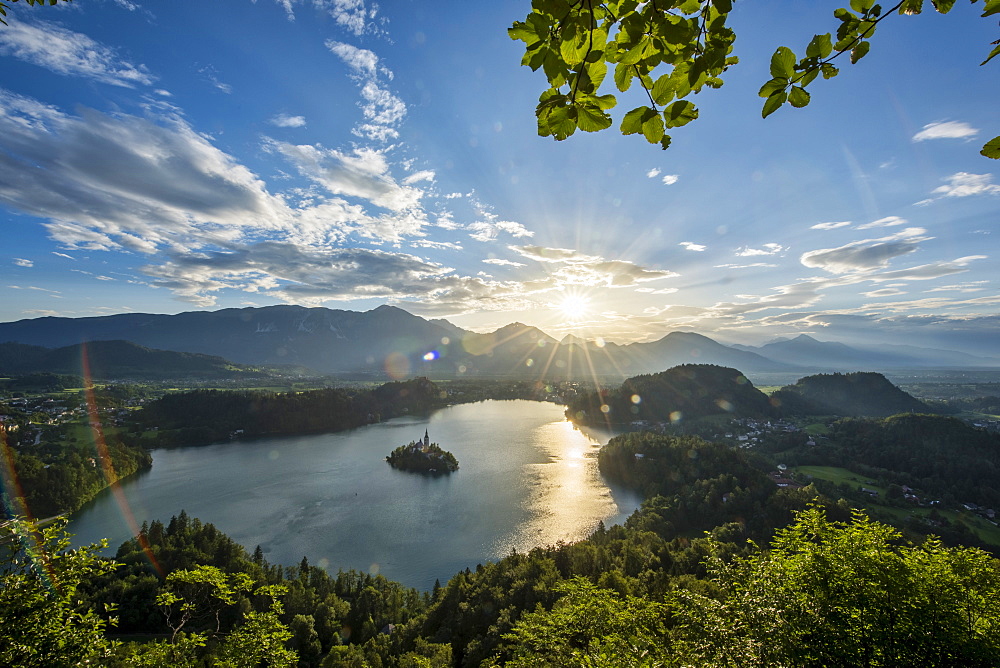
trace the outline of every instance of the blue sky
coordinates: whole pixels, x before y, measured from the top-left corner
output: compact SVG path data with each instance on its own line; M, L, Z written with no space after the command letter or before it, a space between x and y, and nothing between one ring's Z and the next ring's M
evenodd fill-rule
M995 19L980 19L981 5L958 4L948 16L889 17L880 27L869 56L831 81L814 82L810 107L761 117L757 88L768 79L769 56L779 44L801 51L814 33L835 30L834 2L739 2L731 18L741 63L729 71L724 88L696 96L701 118L676 132L668 152L612 129L557 142L536 136L533 110L545 78L520 65L521 43L510 40L505 29L528 12L527 2L474 3L347 0L220 0L208 3L77 0L67 6L32 8L16 4L0 37L0 219L3 231L0 319L180 311L288 303L356 310L392 303L424 317L443 317L469 329L490 330L516 320L537 326L557 337L570 333L620 342L656 339L673 330L697 331L726 342L756 343L805 332L826 341L897 342L998 355L997 220L1000 209L1000 163L979 156L980 145L999 133L998 59L980 68L998 32ZM622 94L617 117L640 102Z

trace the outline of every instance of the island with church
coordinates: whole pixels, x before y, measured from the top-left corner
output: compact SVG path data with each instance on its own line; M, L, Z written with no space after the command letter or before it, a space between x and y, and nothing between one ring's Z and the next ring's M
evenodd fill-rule
M450 474L459 468L458 461L452 453L442 449L438 444L430 442L429 434L426 429L424 437L401 446L392 451L386 458L387 462L395 468L403 470L433 475Z

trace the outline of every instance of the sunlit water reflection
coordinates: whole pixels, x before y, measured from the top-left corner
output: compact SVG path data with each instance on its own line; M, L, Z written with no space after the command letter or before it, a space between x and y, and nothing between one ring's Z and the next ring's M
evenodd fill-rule
M640 503L636 494L609 486L597 471L596 452L611 434L579 430L562 417L562 406L529 401L489 401L450 407L425 418L402 418L349 432L221 444L154 452L154 469L123 482L125 509L106 491L73 518L70 527L81 543L107 536L113 548L131 535L122 514L132 512L138 523L156 518L165 522L184 508L189 515L212 523L251 550L259 543L271 563L295 564L304 556L327 569L350 568L376 572L420 588L429 588L437 578L444 581L459 570L536 546L585 538L602 520L608 525L623 521ZM425 427L433 440L456 455L462 468L450 477L430 478L391 469L383 458L393 447L423 435Z

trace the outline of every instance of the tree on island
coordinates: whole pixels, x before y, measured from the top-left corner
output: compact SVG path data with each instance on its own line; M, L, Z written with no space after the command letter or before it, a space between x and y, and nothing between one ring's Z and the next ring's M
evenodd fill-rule
M423 473L441 474L454 472L459 468L458 461L452 453L443 449L436 443L430 443L428 434L426 430L423 438L398 447L386 457L386 461L393 467L398 469Z

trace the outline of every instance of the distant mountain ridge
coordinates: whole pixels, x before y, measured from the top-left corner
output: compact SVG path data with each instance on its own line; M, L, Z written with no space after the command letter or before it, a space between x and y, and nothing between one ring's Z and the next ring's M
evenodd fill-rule
M849 346L838 342L822 342L804 333L794 338L778 340L756 347L736 344L731 347L744 351L757 353L771 359L778 359L797 366L845 371L872 368L886 369L890 368L963 367L1000 366L1000 358L980 357L957 351L924 348L906 345Z
M92 378L102 379L115 378L234 378L247 375L257 371L248 367L236 365L221 357L194 353L155 350L126 341L95 341L53 349L17 343L0 343L0 374L21 375L41 373L82 375L85 362Z
M299 365L320 373L396 379L420 375L441 378L464 376L539 378L555 380L601 377L619 378L657 372L683 364L712 364L740 369L744 373L791 372L810 369L851 371L898 366L936 366L918 355L921 350L899 346L898 352L862 350L835 343L821 342L804 335L791 340L773 342L761 347L727 346L695 332L672 332L655 341L623 345L584 340L569 334L561 342L534 327L515 322L489 333L470 332L445 320L427 320L387 304L366 312L282 305L276 306L186 312L174 315L150 314L126 314L81 318L43 317L0 324L0 341L59 348L87 341L121 340L152 349L217 356L243 365ZM931 358L946 360L946 365L984 366L1000 362L949 351L927 351Z

